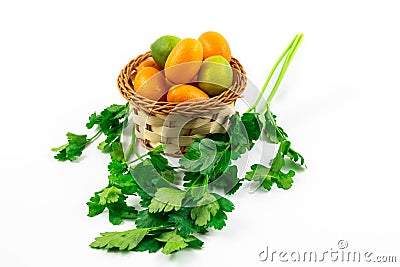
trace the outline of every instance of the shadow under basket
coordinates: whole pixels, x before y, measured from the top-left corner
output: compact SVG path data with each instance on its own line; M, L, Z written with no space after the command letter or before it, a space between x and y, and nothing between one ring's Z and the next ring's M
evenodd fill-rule
M119 75L117 84L119 90L122 95L131 105L135 134L137 138L144 147L150 150L161 144L165 144L164 151L166 155L181 157L187 150L189 145L193 142L193 138L202 138L214 133L226 133L229 121L228 118L235 113L235 103L237 99L241 97L247 83L246 73L244 69L237 59L232 57L230 64L233 69L233 82L231 87L220 94L209 99L195 102L174 103L168 102L159 102L145 98L135 92L132 79L136 75L136 70L139 64L151 56L150 51L130 61L121 71Z

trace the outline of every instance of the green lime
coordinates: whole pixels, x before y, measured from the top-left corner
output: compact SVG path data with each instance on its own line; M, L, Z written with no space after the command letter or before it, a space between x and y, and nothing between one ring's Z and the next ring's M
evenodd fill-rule
M216 56L212 56L205 59L200 70L198 74L198 86L210 96L216 96L224 91L232 85L233 77L233 72L231 67L229 63L223 56L218 55Z
M168 35L166 35L159 38L150 46L152 55L153 58L158 65L164 68L165 64L166 61L170 53L175 46L181 39L179 37Z

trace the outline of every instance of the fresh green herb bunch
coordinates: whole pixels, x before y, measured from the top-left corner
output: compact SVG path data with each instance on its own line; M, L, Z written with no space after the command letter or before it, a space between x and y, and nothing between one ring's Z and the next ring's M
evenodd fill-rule
M287 135L282 128L277 125L276 117L270 109L270 104L287 69L303 38L303 34L298 34L279 58L272 69L255 103L243 114L236 113L229 118L229 128L226 134L212 134L204 138L196 138L185 155L179 159L179 166L172 166L163 153L164 147L160 146L140 156L135 148L135 137L133 131L131 145L124 154L121 137L124 128L128 126L129 105L112 105L103 110L99 115L95 113L91 115L86 125L89 130L96 126L98 130L90 139L86 134L82 135L67 133L68 143L52 150L56 152L55 159L62 161L75 161L86 147L102 135L106 138L97 146L101 151L110 155L108 182L106 187L96 192L86 204L89 210L88 216L93 217L108 210L109 221L117 226L125 219L134 219L137 228L121 232L104 232L89 245L93 248L116 250L126 250L156 252L161 249L162 253L169 254L185 248L202 248L203 242L197 237L206 233L210 227L220 231L226 224L227 213L234 211L234 204L225 196L234 194L245 182L254 183L269 191L274 185L285 190L291 188L295 171L287 161L305 167L304 158L293 149ZM264 140L277 146L276 154L268 166L254 163L244 177L239 177L236 162L242 155L252 150L257 140ZM273 75L282 62L282 66L275 84L264 106L257 113L257 107ZM129 197L140 197L139 208L131 206L126 202ZM130 160L133 153L137 156L134 160Z

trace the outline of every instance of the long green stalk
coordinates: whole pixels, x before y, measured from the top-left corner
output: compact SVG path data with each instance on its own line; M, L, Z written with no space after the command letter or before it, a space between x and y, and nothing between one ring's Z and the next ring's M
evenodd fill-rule
M267 105L269 105L273 98L288 68L290 63L299 47L303 37L303 34L298 34L294 39L291 47L287 55L279 75L271 92L268 98L267 99Z
M301 33L296 35L289 45L283 52L275 63L268 76L256 101L246 112L254 111L255 112L258 105L261 100L270 81L273 75L284 58L285 60L280 71L279 75L271 92L268 97L265 105L261 111L261 113L265 111L266 108L268 108L288 68L290 63L299 47L301 43L302 39L304 35Z
M136 146L136 142L135 129L133 129L132 132L131 138L131 142L127 150L126 156L126 160L129 160L132 154L133 152L137 158L140 158L140 155L137 150Z

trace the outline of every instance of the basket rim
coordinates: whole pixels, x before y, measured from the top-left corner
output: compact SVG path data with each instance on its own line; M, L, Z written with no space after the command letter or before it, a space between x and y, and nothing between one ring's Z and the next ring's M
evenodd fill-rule
M133 84L131 76L135 74L137 66L142 62L151 56L151 51L144 53L129 61L120 72L117 81L117 86L122 96L134 106L142 110L146 110L150 113L167 114L172 110L176 111L179 110L185 113L193 113L192 109L201 107L202 111L219 109L222 105L229 104L236 101L236 99L241 98L244 90L247 84L247 80L246 73L243 67L237 59L233 57L230 62L231 67L236 69L240 75L234 72L239 77L235 77L232 86L220 94L205 100L190 102L176 103L178 102L155 101L142 96L136 93L133 88Z

